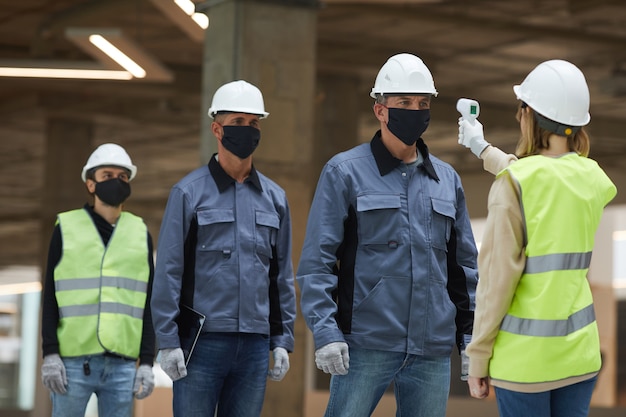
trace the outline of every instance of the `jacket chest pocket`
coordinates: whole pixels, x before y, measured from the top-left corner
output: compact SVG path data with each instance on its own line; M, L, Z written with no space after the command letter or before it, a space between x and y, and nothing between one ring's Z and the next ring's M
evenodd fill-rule
M255 247L258 254L263 255L269 258L272 258L272 249L276 244L277 235L280 225L280 219L277 213L267 212L256 210L255 213Z
M201 251L232 251L235 238L235 218L233 209L203 209L197 211L198 230L197 237L197 248Z
M403 223L401 209L401 200L400 195L394 194L367 194L357 196L357 213L358 217L359 239L362 244L382 244L387 245L393 241L397 241L400 229Z
M456 207L452 201L443 200L431 198L432 209L431 236L431 242L433 247L442 250L447 251L447 245L451 236L451 232L454 222L456 214Z

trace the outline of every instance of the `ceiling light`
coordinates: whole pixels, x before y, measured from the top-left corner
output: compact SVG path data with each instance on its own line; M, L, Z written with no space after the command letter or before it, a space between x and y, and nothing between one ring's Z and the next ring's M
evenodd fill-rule
M151 0L151 2L192 39L198 42L204 42L204 31L209 25L209 18L203 13L195 13L195 4L190 0Z
M100 35L89 35L89 41L110 57L135 77L140 78L144 78L146 75L146 71L134 61L108 41Z
M195 7L194 3L190 0L174 0L174 3L180 8L188 15L191 16L195 11Z
M64 78L72 79L115 80L136 80L161 81L168 82L173 80L173 74L157 60L147 53L144 49L122 34L121 30L117 28L68 28L65 34L67 38L88 54L95 58L98 62L35 60L0 60L0 76L9 77Z
M209 20L208 16L202 13L193 13L193 14L189 16L191 17L193 21L195 21L197 25L201 27L203 29L207 29L209 25Z
M208 16L202 13L195 13L195 4L190 0L174 0L174 3L196 22L197 25L203 29L207 29L209 25L209 21Z
M27 62L22 62L20 66L0 66L0 76L7 77L47 78L85 79L112 80L129 80L133 78L133 75L127 71L121 71L101 69L54 68L50 67L36 67L37 62L33 62L34 65L28 66ZM3 65L3 61L0 61L0 65Z
M143 48L129 38L125 36L119 28L68 28L65 33L66 37L85 52L91 55L110 69L119 69L119 65L137 78L156 81L170 81L174 78L172 73Z

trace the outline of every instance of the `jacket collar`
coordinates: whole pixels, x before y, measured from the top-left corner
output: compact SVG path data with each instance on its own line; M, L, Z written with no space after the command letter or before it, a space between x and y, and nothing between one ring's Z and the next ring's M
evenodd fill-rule
M379 129L370 142L371 150L375 159L380 175L383 176L387 174L400 165L402 161L394 157L385 146L381 138L381 132ZM420 165L432 179L439 181L439 178L435 170L429 157L429 152L427 147L423 140L419 138L416 144L417 150L423 158L423 163Z
M220 192L221 193L236 182L236 180L227 174L216 159L217 154L214 154L211 158L208 164L208 167L213 178ZM262 192L263 190L255 167L253 164L249 176L245 179L244 183L250 183Z

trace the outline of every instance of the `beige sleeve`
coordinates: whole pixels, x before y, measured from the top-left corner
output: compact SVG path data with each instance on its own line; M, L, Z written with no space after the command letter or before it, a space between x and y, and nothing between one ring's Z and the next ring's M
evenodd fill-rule
M515 155L511 154L507 154L498 148L490 145L481 153L480 157L483 161L483 165L485 170L495 175L512 163L518 159Z
M490 190L488 201L488 214L478 258L479 278L476 294L476 305L472 341L468 346L466 352L470 358L469 375L475 377L486 377L494 343L501 323L509 308L518 283L525 266L524 229L519 200L518 189L506 171L496 179Z

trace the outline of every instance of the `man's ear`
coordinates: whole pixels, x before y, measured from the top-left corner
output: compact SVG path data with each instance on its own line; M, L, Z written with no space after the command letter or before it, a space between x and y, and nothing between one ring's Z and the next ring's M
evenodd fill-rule
M213 134L220 142L223 134L223 130L222 126L218 123L216 122L212 122L211 125L211 130Z
M95 193L96 182L95 181L91 179L87 179L85 183L86 186L89 193L91 194Z
M375 103L373 107L373 110L375 115L378 120L382 122L386 122L385 115L385 106L379 103Z

